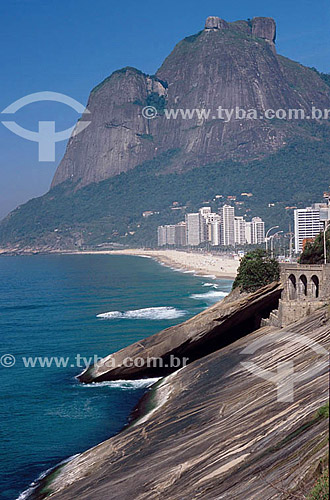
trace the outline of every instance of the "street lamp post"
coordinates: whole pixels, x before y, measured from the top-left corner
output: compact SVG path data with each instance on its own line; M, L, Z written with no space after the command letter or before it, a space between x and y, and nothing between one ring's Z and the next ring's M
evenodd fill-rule
M266 247L266 251L268 251L268 240L271 238L267 236L269 235L269 234L273 229L277 229L280 227L278 226L274 226L270 228L267 232L265 238Z
M328 213L326 219L325 221L324 219L324 236L323 234L324 240L324 264L327 264L327 249L326 234L329 223L330 209L330 190L324 194L327 199L328 203Z
M324 231L323 235L324 243L324 264L327 264L327 248L326 235L328 223L328 221L324 221Z
M270 236L271 244L271 258L275 257L274 256L274 237L281 233L283 233L283 231L279 231Z

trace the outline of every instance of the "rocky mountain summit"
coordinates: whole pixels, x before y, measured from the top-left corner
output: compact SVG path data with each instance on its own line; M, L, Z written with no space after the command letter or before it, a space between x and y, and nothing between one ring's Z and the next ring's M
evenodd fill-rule
M64 156L53 179L52 188L68 179L79 183L79 187L103 180L129 170L172 149L176 149L179 153L170 167L165 165L163 171L182 171L191 167L205 165L230 158L247 160L257 158L275 151L284 146L292 134L297 132L296 124L281 120L263 120L258 118L267 109L303 109L309 114L312 105L321 108L330 107L329 88L316 72L277 55L275 47L276 24L272 18L257 17L249 21L238 21L231 23L217 17L212 16L207 18L204 29L195 35L187 37L177 44L155 75L149 76L134 68L127 67L117 71L92 90L87 106L91 123L83 132L71 138ZM217 112L219 106L231 110L237 107L247 110L252 109L257 111L258 119L223 121ZM211 109L209 120L195 114L191 120L180 116L169 119L164 115L164 109ZM153 106L158 112L154 119L144 119L143 109L147 106Z

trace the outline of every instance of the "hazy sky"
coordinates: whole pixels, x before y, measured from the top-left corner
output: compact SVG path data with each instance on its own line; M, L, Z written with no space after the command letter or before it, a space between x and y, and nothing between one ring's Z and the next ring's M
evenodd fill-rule
M16 100L28 94L43 91L61 92L74 98L85 105L91 89L114 70L127 65L134 66L149 74L155 73L163 60L179 40L202 29L207 16L215 15L230 21L258 16L269 16L275 18L277 25L277 52L308 66L313 66L323 72L330 72L330 5L328 0L278 0L271 2L260 0L205 1L197 0L168 0L164 2L145 0L0 0L1 29L0 33L1 79L0 112ZM65 149L65 142L56 144L56 162L38 163L37 144L23 139L13 134L0 123L0 218L18 205L47 191L52 177ZM56 131L73 125L78 117L77 113L61 104L30 104L16 114L14 120L23 127L37 131L39 120L56 120Z

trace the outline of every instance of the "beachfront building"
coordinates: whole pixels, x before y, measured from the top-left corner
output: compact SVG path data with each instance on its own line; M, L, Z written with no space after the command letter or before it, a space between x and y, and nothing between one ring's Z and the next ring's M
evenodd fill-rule
M208 230L207 235L208 235L207 239L210 243L213 246L217 246L221 245L221 216L218 214L214 213L210 213L207 218L207 226Z
M252 222L246 222L245 227L245 238L246 244L252 244Z
M187 240L186 231L186 224L185 222L181 222L175 225L175 244L180 247L182 246L186 246L186 238Z
M157 236L158 246L163 246L167 244L166 241L166 227L164 226L158 226L157 231Z
M228 205L224 205L221 210L221 244L225 246L235 245L235 213L234 207Z
M246 229L246 222L242 216L235 216L234 221L234 226L235 244L242 245L246 244L246 233L245 235Z
M166 225L166 240L168 245L172 245L174 246L176 244L175 239L175 225Z
M208 206L209 210L203 213L202 214L205 220L205 241L209 241L212 246L217 246L221 245L221 217L219 214L211 212L211 210Z
M263 220L259 217L254 217L251 222L246 222L245 227L245 239L247 244L262 245L265 241L265 225Z
M251 222L246 222L243 216L235 216L235 210L233 206L226 204L220 209L220 213L216 213L212 212L210 207L201 207L197 213L187 213L185 217L185 222L180 222L174 225L158 226L158 246L162 246L167 245L180 247L185 246L198 246L202 243L206 242L213 246L230 246L250 244L261 244L265 242L265 227L264 223L260 217L254 217Z
M212 246L217 246L221 245L221 221L219 220L220 221L215 221L210 223L209 225L210 231L210 238L209 240Z
M252 240L253 244L262 245L265 241L265 225L263 220L259 217L253 217L252 220L251 224L252 228Z
M203 232L203 218L199 212L195 213L190 213L186 214L186 241L188 246L198 246L205 239L202 238Z
M304 241L311 241L323 230L325 221L330 220L330 210L327 204L318 203L304 209L298 209L294 210L294 225L295 247L295 252L299 253L303 250Z
M167 225L158 227L157 232L158 246L163 246L167 245L172 246L186 246L186 225L184 221L180 223L175 225Z

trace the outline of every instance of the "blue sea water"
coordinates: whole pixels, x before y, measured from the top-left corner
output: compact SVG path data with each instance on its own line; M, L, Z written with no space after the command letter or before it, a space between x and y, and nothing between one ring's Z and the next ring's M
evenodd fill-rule
M232 284L231 280L218 280L176 272L149 259L138 257L110 255L39 255L41 256L0 257L0 332L1 344L0 357L3 365L10 365L14 359L5 355L15 356L16 361L13 366L0 366L1 382L1 407L0 436L1 440L0 483L1 499L14 500L40 474L68 457L81 452L118 432L127 423L129 414L152 381L82 385L74 378L83 368L82 359L77 367L76 355L89 359L95 356L104 356L167 327L189 318L229 293ZM67 366L57 367L54 363L49 367L24 367L23 357L62 357L69 360Z

